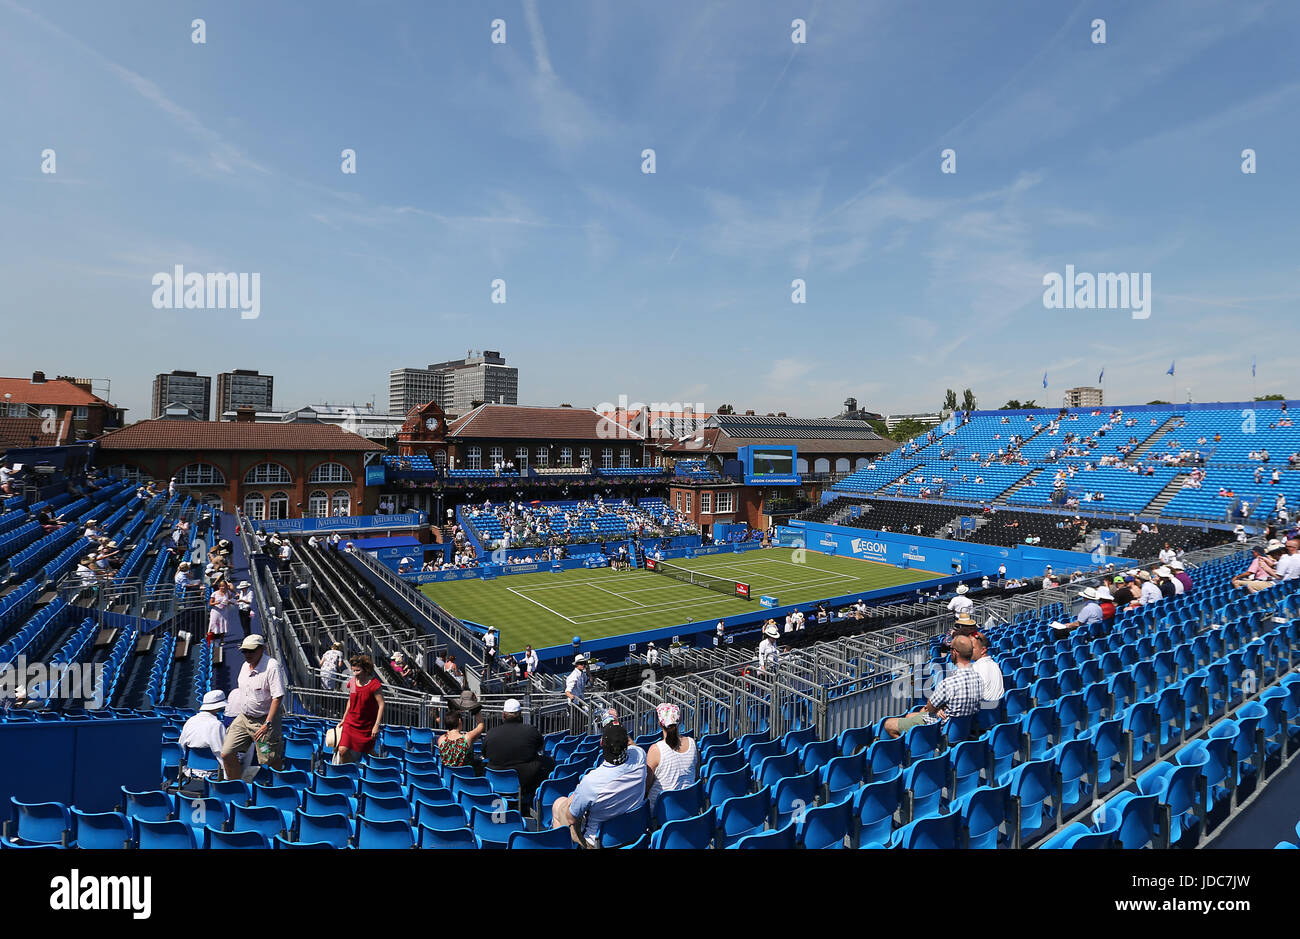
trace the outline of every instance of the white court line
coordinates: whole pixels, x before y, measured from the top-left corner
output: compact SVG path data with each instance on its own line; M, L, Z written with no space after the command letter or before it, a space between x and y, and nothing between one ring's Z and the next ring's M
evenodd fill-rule
M508 591L524 599L541 607L548 612L560 618L564 619L574 625L578 625L574 620L552 609L537 601L518 592L513 587L507 587Z
M639 607L644 607L645 605L626 596L607 589L598 585L592 584L588 584L593 588L614 596L629 603L632 603Z

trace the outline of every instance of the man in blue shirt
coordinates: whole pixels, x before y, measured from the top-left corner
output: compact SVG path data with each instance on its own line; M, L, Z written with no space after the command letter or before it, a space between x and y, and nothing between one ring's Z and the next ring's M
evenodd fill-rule
M645 802L647 773L645 753L638 747L630 745L626 730L618 724L609 724L603 729L601 740L602 762L584 776L571 796L558 798L552 807L553 827L569 826L575 843L593 847L598 846L602 822L637 809Z
M1089 586L1079 596L1086 601L1079 613L1076 621L1066 624L1055 623L1052 627L1064 635L1082 627L1100 627L1103 622L1103 614L1100 604L1098 603L1099 595L1097 589Z

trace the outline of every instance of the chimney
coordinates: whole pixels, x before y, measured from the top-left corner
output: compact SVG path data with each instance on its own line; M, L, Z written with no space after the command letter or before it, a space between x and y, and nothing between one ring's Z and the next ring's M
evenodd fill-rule
M34 371L32 375L31 384L42 384L46 382L46 377L44 371Z
M239 406L236 410L236 422L249 423L255 422L256 410L253 406L245 405Z

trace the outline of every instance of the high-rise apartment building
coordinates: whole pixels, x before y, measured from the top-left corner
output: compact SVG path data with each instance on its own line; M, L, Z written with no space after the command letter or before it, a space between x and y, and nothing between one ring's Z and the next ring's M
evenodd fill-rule
M153 381L151 418L164 417L172 406L183 407L189 416L199 420L209 420L211 412L211 376L199 376L195 371L174 370L169 373L158 374Z
M217 377L217 419L221 419L221 415L229 411L235 411L240 407L247 406L252 407L257 411L273 411L273 376L260 374L257 370L236 369L230 372L220 373Z
M476 353L471 350L463 360L453 360L432 364L425 369L396 369L390 372L390 390L389 413L404 414L414 407L435 402L447 412L462 414L470 409L475 401L488 403L518 405L518 369L507 365L498 351L486 350Z

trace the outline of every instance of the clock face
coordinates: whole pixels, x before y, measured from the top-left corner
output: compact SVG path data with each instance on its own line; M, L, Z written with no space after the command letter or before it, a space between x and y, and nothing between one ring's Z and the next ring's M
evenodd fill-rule
M436 431L438 427L439 423L438 419L435 417L431 417L425 420L425 426L431 431Z

